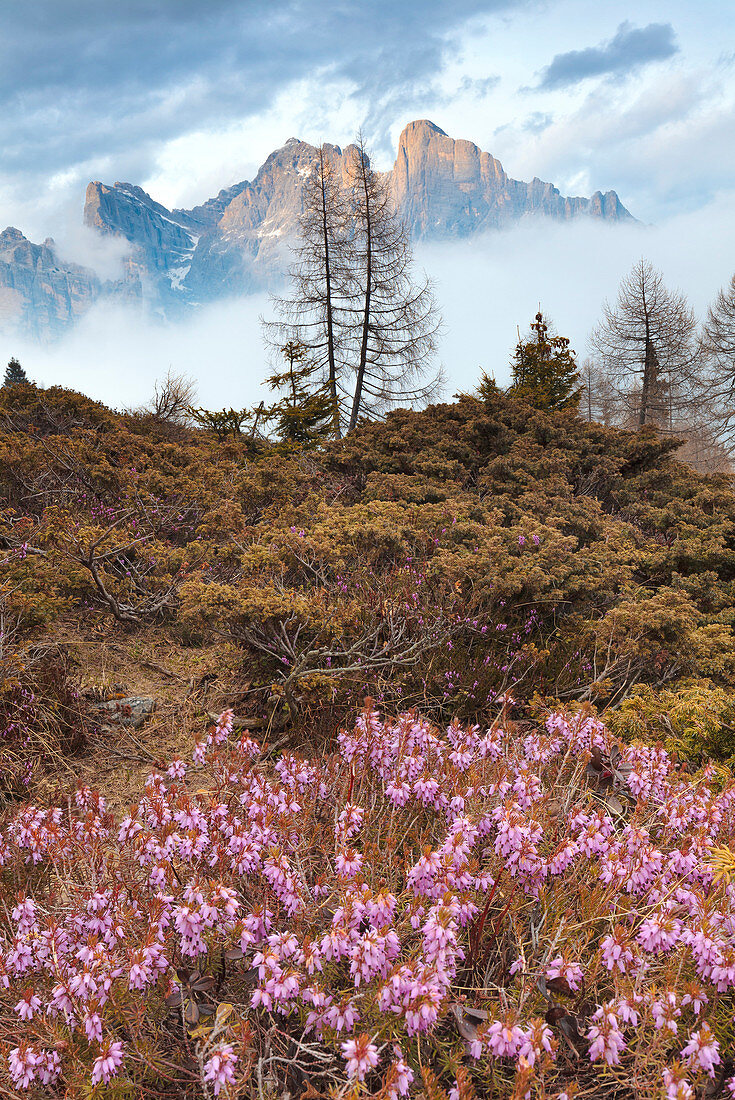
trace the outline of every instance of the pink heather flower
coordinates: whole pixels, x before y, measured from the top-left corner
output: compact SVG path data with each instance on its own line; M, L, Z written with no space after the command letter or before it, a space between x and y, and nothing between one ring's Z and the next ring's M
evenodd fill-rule
M61 1061L60 1056L57 1051L44 1050L40 1052L38 1056L37 1069L38 1075L42 1084L46 1085L52 1083L60 1073L61 1065Z
M138 833L143 831L143 827L141 823L132 819L128 815L121 823L118 834L118 839L119 843L127 843Z
M434 803L441 787L435 778L421 776L414 784L414 793L424 806L426 806Z
M124 1044L120 1042L108 1042L101 1047L101 1052L93 1064L91 1079L94 1085L101 1082L108 1083L111 1078L116 1075L124 1059Z
M18 923L18 931L22 934L29 931L35 926L36 922L35 910L36 910L35 902L29 897L25 897L16 905L12 911L12 919Z
M628 998L618 1002L616 1009L617 1014L623 1022L634 1027L638 1026L639 1018L639 1014L632 999Z
M214 1093L217 1097L221 1090L234 1082L235 1076L235 1068L238 1058L231 1044L224 1043L219 1046L213 1055L204 1065L203 1081L213 1084Z
M84 1031L89 1042L95 1041L102 1042L102 1022L98 1013L94 1012L86 1015L83 1020Z
M681 1010L677 1006L677 998L675 992L669 991L659 998L651 1003L651 1012L656 1030L666 1029L676 1035L678 1028L676 1019L681 1016Z
M360 871L363 861L363 856L350 847L346 847L343 851L338 854L335 861L338 874L345 877L353 877Z
M234 714L233 709L229 708L220 714L216 722L213 739L216 744L222 743L231 733L233 728Z
M704 1022L698 1031L694 1032L681 1052L682 1056L692 1065L696 1065L707 1072L714 1079L714 1067L720 1063L719 1044L708 1025Z
M187 768L184 762L180 758L175 758L171 763L167 770L167 773L170 778L182 780L186 777Z
M639 929L637 937L638 941L647 952L656 953L670 950L681 937L681 922L668 916L659 916L655 918L651 917L643 921Z
M19 1002L15 1005L14 1009L24 1021L32 1019L34 1015L41 1007L41 999L31 991L27 991Z
M485 1035L487 1048L490 1053L497 1057L514 1057L524 1041L525 1036L521 1026L504 1024L500 1021L494 1021L487 1029Z
M666 1088L666 1100L694 1100L695 1095L685 1075L685 1068L677 1063L670 1068L665 1067L663 1070L663 1081Z
M359 1011L351 1000L339 1005L333 1005L329 1007L325 1013L324 1017L328 1026L339 1032L343 1030L348 1032L351 1031L360 1017Z
M583 979L583 970L578 964L566 961L562 956L558 956L550 962L546 970L546 977L551 980L561 977L566 981L570 989L574 991L578 990Z
M596 1011L593 1018L598 1022L592 1025L588 1032L588 1038L592 1040L589 1052L590 1061L595 1061L602 1057L611 1066L619 1064L619 1052L626 1047L623 1035L619 1029L617 1016L610 1006L606 1005Z
M627 945L625 934L620 928L616 928L613 933L605 937L601 942L600 947L603 961L609 970L617 968L624 973L629 963L633 961L633 954Z
M519 1052L519 1057L523 1058L529 1066L534 1066L536 1062L545 1052L553 1056L554 1052L553 1039L553 1033L543 1020L537 1018L532 1021L531 1025L525 1033Z
M31 1047L23 1044L19 1047L13 1048L8 1055L8 1061L9 1073L16 1087L27 1090L35 1079L40 1056Z
M414 1080L414 1073L405 1061L401 1048L395 1044L393 1051L395 1060L391 1067L391 1072L392 1083L388 1093L389 1100L396 1100L400 1096L404 1096L408 1095L410 1087Z
M364 816L364 809L356 804L348 803L339 815L338 825L335 831L338 839L342 837L349 839L357 832L362 824Z
M385 892L381 890L378 894L372 896L367 902L367 915L373 927L380 929L391 923L397 904L397 898L391 892Z
M356 1078L361 1082L370 1070L376 1067L379 1061L377 1047L371 1041L367 1034L363 1033L355 1038L343 1043L341 1047L346 1063L347 1074L350 1079Z

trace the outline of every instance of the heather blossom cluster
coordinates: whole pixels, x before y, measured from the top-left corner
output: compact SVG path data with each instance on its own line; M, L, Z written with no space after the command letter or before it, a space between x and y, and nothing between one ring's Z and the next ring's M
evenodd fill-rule
M198 1046L199 1086L204 1096L258 1095L258 1076L298 1060L354 1094L382 1088L390 1100L420 1090L429 1042L443 1051L436 1072L451 1064L483 1090L510 1096L519 1080L528 1095L560 1096L584 1066L662 1097L687 1097L729 1063L723 1037L731 1032L735 981L735 887L712 869L711 852L734 842L735 786L708 772L697 778L678 772L661 748L617 745L593 713L554 713L536 729L497 722L488 729L454 723L442 732L412 712L385 720L368 703L352 727L339 733L337 752L310 761L285 752L273 763L250 736L235 736L228 711L192 747L191 762L178 758L148 777L137 806L116 823L99 794L82 786L68 807L15 809L1 826L0 858L7 913L0 932L0 1073L13 1089L53 1096L84 1084L102 1089L118 1080L138 1087L176 1069L176 1043ZM462 1090L449 1075L442 1083L453 1096Z

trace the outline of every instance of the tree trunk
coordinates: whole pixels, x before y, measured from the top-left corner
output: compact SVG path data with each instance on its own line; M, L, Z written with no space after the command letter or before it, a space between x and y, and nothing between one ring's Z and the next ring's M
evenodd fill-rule
M365 208L366 260L365 281L365 292L360 355L349 427L350 432L354 429L358 422L367 360L367 355L371 309L372 279L372 231L370 198L365 163L365 154L361 148L360 160Z
M322 223L325 266L326 314L327 330L328 372L328 386L332 410L332 419L335 436L340 439L341 433L339 419L339 408L337 392L332 297L332 282L330 256L328 211L327 206L326 183L324 176L324 154L321 146L319 151L320 161L322 209Z
M654 351L650 333L650 324L646 302L644 286L642 290L642 299L645 316L645 340L644 367L641 391L641 404L639 416L639 427L642 428L647 422L651 375L654 368Z

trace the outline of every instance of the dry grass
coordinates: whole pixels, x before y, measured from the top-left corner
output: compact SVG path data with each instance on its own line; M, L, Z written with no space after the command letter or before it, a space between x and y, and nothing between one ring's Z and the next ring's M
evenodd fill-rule
M281 697L253 687L243 667L242 649L225 640L194 646L177 641L161 627L130 628L93 613L82 618L67 616L37 643L63 652L79 697L85 735L83 749L71 756L55 754L51 766L33 781L27 797L43 805L58 804L81 782L101 793L114 813L127 810L138 798L152 766L167 765L175 755L189 760L194 742L209 721L208 716L232 706L238 716L263 720L265 727L256 734L261 744L276 752L284 747L309 755L320 754L353 712L353 703L343 700L338 704L304 699L297 725L285 728ZM156 700L155 712L138 730L109 722L93 710L96 702L122 696L150 696Z
M106 621L101 624L69 620L60 623L49 639L63 647L69 657L78 690L89 715L87 745L79 755L59 761L35 785L30 797L49 803L82 782L104 794L112 811L122 810L135 800L152 765L179 754L189 758L194 733L201 731L207 711L218 711L227 706L238 689L240 654L226 642L191 648L177 643L153 627L132 632ZM155 712L138 730L105 722L91 710L96 701L123 695L153 697L157 703Z

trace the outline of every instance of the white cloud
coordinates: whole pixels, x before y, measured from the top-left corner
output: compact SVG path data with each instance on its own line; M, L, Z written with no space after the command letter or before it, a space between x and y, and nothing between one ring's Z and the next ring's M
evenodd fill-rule
M69 217L62 227L60 233L54 238L56 255L63 261L80 264L90 268L104 281L108 280L115 281L121 279L124 274L123 260L130 255L130 244L125 238L102 234Z
M277 95L269 108L258 114L212 129L190 132L164 143L157 155L154 171L141 184L154 198L170 208L181 207L189 208L214 196L222 189L246 179L252 179L268 156L292 135L317 144L322 141L346 144L353 140L361 121L361 106L352 98L353 86L348 80L331 78L328 70L320 70L303 79L290 83Z
M552 318L559 333L568 336L581 359L585 354L589 332L599 319L604 298L615 299L619 281L643 254L662 270L668 285L681 289L701 316L719 288L729 280L735 268L735 228L727 195L700 211L674 218L659 227L611 226L585 220L567 224L530 220L504 232L489 234L475 241L423 246L416 258L434 276L447 330L441 352L452 391L472 387L482 368L504 385L510 380L510 358L517 339L516 326L525 331L539 306Z
M260 295L216 303L176 325L144 319L136 306L102 304L92 309L68 335L49 347L15 339L8 352L17 356L31 379L46 387L57 384L76 389L115 408L134 407L146 402L152 395L155 381L165 376L168 370L192 376L198 383L198 401L207 408L244 407L265 397L259 385L267 373L265 353L260 336L259 314L268 310L267 297Z
M735 268L735 227L727 195L702 210L673 218L659 227L611 226L585 220L565 224L533 220L474 240L421 246L415 259L437 280L437 299L445 317L446 333L441 351L448 378L448 394L474 386L482 369L494 374L501 385L509 382L509 360L516 341L516 326L525 329L540 305L583 357L589 332L599 318L603 298L615 299L619 280L643 254L662 270L668 285L683 290L700 316ZM266 295L220 302L175 325L143 320L137 308L105 305L92 310L75 330L57 344L44 348L16 341L6 351L19 357L29 376L47 386L57 383L79 389L116 407L137 405L150 398L155 381L170 369L193 376L198 382L200 403L206 407L245 406L268 397L259 384L268 372L258 317L272 312Z

